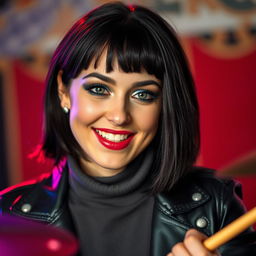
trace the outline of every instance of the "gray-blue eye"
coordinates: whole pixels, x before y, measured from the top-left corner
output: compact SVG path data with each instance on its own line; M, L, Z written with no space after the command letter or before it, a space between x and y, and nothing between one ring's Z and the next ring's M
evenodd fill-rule
M84 89L90 93L92 95L101 96L105 96L110 95L110 90L105 86L101 84L86 84L82 86L84 87Z
M155 93L149 90L142 89L140 90L136 90L132 95L132 97L141 101L146 102L150 102L154 101L158 96L158 93Z

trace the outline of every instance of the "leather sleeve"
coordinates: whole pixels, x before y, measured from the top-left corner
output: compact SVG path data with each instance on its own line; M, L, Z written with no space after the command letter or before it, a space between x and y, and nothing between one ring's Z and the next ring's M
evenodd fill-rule
M222 228L245 213L246 210L243 204L242 199L241 184L231 180L226 182L226 187L225 185L220 193L221 199L222 201L220 205L219 212L220 220L219 218L220 224L220 229ZM256 254L256 234L251 227L226 244L219 248L219 251L222 256L255 256Z

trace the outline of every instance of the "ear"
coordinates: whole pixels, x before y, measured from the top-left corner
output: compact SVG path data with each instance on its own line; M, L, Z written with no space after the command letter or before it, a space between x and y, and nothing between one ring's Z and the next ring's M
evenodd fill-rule
M57 77L58 91L58 95L60 100L61 106L62 108L66 107L66 108L70 109L71 105L69 90L68 89L63 82L62 78L63 72L61 69L58 73Z

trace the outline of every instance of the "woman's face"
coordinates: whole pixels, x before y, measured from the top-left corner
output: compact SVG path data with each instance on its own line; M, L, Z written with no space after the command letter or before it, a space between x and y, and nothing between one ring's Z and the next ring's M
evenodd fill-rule
M115 63L113 72L106 73L105 54L100 59L96 69L93 62L87 69L82 71L76 78L72 80L68 91L63 85L61 79L61 71L58 77L59 94L61 101L61 106L70 108L70 127L75 138L85 153L87 159L81 159L81 164L84 171L91 176L111 176L118 173L147 147L156 134L161 107L161 83L156 77L145 72L139 73L126 73L119 69L117 63Z

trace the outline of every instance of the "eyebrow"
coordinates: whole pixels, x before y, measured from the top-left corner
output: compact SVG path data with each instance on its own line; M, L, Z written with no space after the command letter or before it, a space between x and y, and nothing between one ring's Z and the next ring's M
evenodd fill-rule
M94 77L106 82L109 83L116 85L116 81L115 80L111 78L96 72L92 72L94 73L90 73L82 78L83 79L85 79L89 77ZM161 86L157 81L153 80L144 80L146 81L141 81L133 83L133 86L136 87L145 86L153 84L159 87L160 89L161 87Z
M92 72L94 73L90 73L82 78L83 79L85 79L89 77L95 77L99 79L109 83L116 84L115 80L112 80L114 79L108 77L96 72Z

